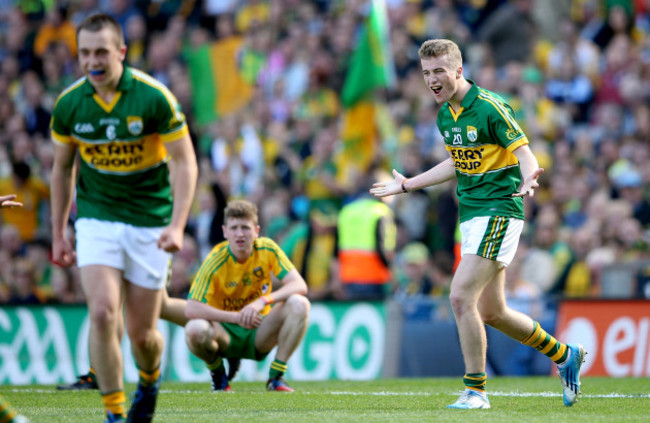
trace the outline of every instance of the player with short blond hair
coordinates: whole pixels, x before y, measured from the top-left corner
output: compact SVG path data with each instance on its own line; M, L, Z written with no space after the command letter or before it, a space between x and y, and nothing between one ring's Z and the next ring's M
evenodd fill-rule
M513 338L542 352L557 364L564 392L564 405L572 406L580 392L579 372L586 353L581 344L567 345L558 341L529 317L508 307L505 296L505 269L514 257L524 222L523 197L534 195L542 169L528 146L529 141L516 121L511 107L498 95L482 88L463 76L462 58L458 46L450 40L437 39L424 42L419 51L424 81L441 107L436 121L451 157L427 171L408 179L393 169L394 180L374 184L370 192L379 197L404 193L456 179L459 207L462 257L451 284L450 302L455 315L466 372L464 378L465 391L450 408L461 409L490 408L486 390L486 334L484 324L488 324Z

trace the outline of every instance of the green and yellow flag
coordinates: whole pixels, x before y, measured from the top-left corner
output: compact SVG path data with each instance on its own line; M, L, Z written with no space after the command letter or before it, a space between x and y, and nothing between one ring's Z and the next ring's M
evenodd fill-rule
M204 125L217 120L222 116L238 111L248 104L253 94L253 87L244 80L238 61L238 57L243 41L242 37L232 37L224 40L202 46L188 53L187 57L192 91L194 114L199 125Z
M371 0L371 10L364 24L351 59L341 95L342 104L345 108L341 133L343 148L337 158L338 167L340 171L337 178L340 183L350 182L356 176L364 173L370 165L375 155L377 127L375 123L376 105L372 95L375 89L382 87L391 87L395 81L395 70L390 46L389 31L385 0Z
M389 27L386 10L385 0L372 0L370 13L367 18L352 56L342 91L342 102L345 107L351 107L376 88L393 86L395 79L395 70L390 46Z

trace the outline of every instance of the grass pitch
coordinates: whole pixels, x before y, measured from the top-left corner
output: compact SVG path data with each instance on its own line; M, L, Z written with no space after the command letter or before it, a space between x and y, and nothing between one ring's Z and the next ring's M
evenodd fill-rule
M488 379L488 392L492 410L448 410L445 406L455 401L462 388L462 378L408 379L389 379L359 382L351 381L303 382L289 381L297 391L293 394L266 392L263 382L233 382L233 393L212 393L208 383L163 383L154 423L188 422L195 423L224 421L287 422L465 422L477 419L481 422L542 422L546 423L573 422L647 422L650 414L650 378L583 378L582 395L573 407L563 407L560 381L554 377L540 377L510 378L493 377ZM17 409L35 423L82 422L103 422L102 402L97 391L68 392L55 390L54 386L0 386L0 392ZM134 390L134 385L127 385L127 394Z

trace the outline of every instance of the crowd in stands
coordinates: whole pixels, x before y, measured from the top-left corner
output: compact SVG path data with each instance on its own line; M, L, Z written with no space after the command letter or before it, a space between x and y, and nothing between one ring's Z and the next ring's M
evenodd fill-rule
M297 264L311 288L312 300L336 299L336 271L329 265L335 253L337 214L340 208L393 168L410 177L449 157L436 126L437 106L423 82L417 50L426 38L450 38L459 44L464 55L464 75L503 97L513 108L544 171L535 197L525 199L527 222L519 250L508 277L508 293L514 297L599 297L608 279L607 266L644 263L650 256L650 0L386 0L396 84L376 91L372 117L377 135L371 147L351 147L342 129L348 116L340 98L348 66L369 7L369 0L194 0L156 1L134 0L0 1L0 194L16 193L25 207L0 211L0 303L33 304L84 302L76 269L60 267L50 261L49 184L53 155L49 131L50 114L57 94L82 75L76 61L75 25L92 12L108 12L122 24L127 44L126 63L150 73L175 93L189 122L200 169L199 184L183 250L174 256L169 292L174 296L186 296L194 272L211 247L222 239L221 226L225 201L241 197L259 204L262 234L274 238ZM456 260L457 207L453 182L443 186L396 196L391 204L398 230L392 288L398 298L446 296ZM194 84L190 57L203 47L236 45L235 60L244 91L214 91L221 103L212 119L199 118L194 98L203 87ZM633 268L629 296L644 295L638 288L650 278L650 266L643 264ZM357 156L341 153L356 148Z

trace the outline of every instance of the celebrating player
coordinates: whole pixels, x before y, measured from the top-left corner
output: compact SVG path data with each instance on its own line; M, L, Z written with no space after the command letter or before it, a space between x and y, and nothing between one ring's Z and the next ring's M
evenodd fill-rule
M306 297L307 286L304 280L282 250L271 239L259 236L258 215L256 205L246 201L232 201L226 207L223 229L226 240L214 247L202 264L191 286L185 315L191 319L185 327L187 345L195 355L205 361L211 373L214 391L227 391L231 389L222 362L224 358L263 360L274 347L278 347L275 359L272 363L266 387L271 391L293 392L282 377L287 369L287 362L303 338L307 328L310 304ZM279 280L283 286L273 291L273 278Z
M563 390L564 404L569 407L574 404L580 391L579 371L586 353L581 345L565 345L543 330L537 322L507 306L504 293L505 269L515 254L524 221L523 196L533 196L538 184L538 178L543 171L528 146L528 140L515 120L512 108L497 95L477 86L472 80L464 79L461 54L457 45L450 40L438 39L424 42L419 51L425 83L442 107L437 118L437 123L451 157L425 172L408 179L393 169L394 180L375 183L369 192L379 197L398 194L442 183L456 178L462 241L462 258L452 281L450 299L457 325L466 373L463 379L466 389L457 401L448 407L459 409L490 408L486 391L486 340L485 323L546 355L558 365Z
M120 25L107 14L88 16L77 28L79 64L85 75L61 93L55 104L52 117L52 137L56 148L51 183L53 238L53 259L63 265L71 265L75 260L80 268L81 281L88 303L90 322L90 350L108 421L151 421L160 384L160 361L163 345L162 336L156 327L172 252L178 251L182 246L183 234L195 188L198 171L194 152L185 118L175 97L166 87L148 75L123 64L126 48ZM123 365L117 329L123 296L127 330L140 377L135 397L127 417L123 385ZM77 215L76 224L76 253L64 235L70 212L74 189L75 159L78 151L81 159L76 191ZM173 168L171 175L166 165L169 160Z

